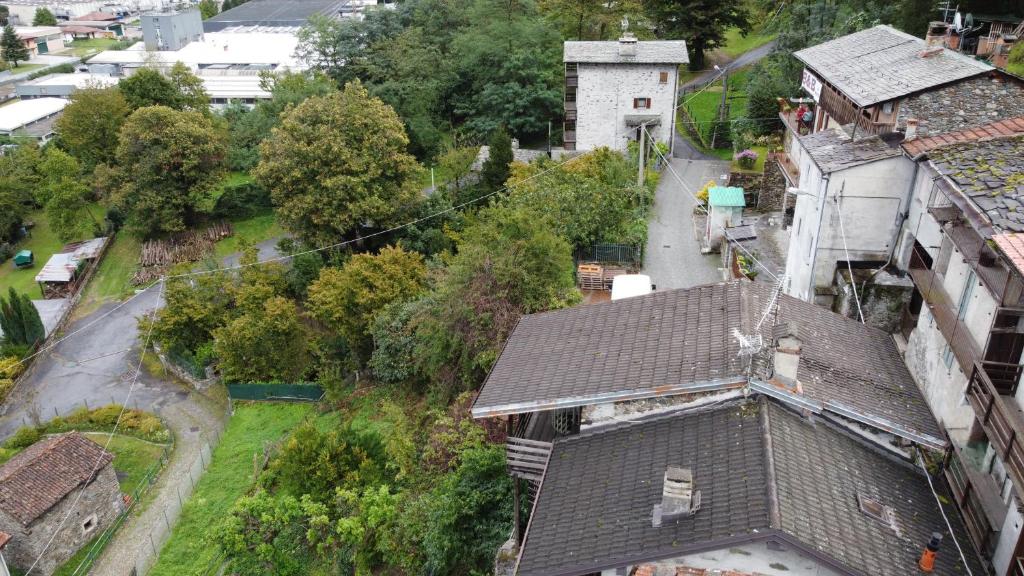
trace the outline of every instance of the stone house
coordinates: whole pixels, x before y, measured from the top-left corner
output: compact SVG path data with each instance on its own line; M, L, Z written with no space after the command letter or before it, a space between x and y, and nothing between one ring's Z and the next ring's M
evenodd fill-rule
M33 444L0 467L0 537L9 536L9 542L4 548L4 557L14 567L27 569L39 558L36 568L39 574L50 574L95 536L111 525L124 506L118 481L112 465L113 455L79 433L71 432L50 437Z
M643 124L656 141L672 147L676 104L678 96L678 66L689 62L684 41L639 41L629 33L616 41L568 41L564 43L565 85L565 105L564 144L566 149L585 151L600 147L625 150L629 140L638 140Z

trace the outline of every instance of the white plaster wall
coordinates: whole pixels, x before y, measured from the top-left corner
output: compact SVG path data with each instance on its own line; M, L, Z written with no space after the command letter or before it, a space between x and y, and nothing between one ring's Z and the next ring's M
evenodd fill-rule
M923 306L916 326L909 338L905 358L908 369L922 391L929 406L941 426L946 429L955 444L964 445L974 421L974 413L964 396L967 384L967 378L954 358L948 369L944 361L945 339L935 324L934 319L927 306Z
M819 197L822 193L823 176L817 166L801 154L801 160L796 164L800 171L800 182L798 188L814 196L802 194L796 196L793 223L790 229L790 238L786 264L786 281L785 290L788 295L808 301L813 298L813 292L810 288L810 276L813 262L811 253L818 226ZM795 145L794 150L802 150L801 146Z
M758 542L684 556L672 559L648 563L657 567L656 575L675 575L675 567L684 567L723 570L730 570L767 576L839 576L839 573L822 564L812 557L806 556L785 544L769 547L767 542ZM630 573L631 567L624 572L609 570L602 572L602 576L615 576L621 573Z
M628 139L635 139L636 129L627 127L624 118L630 114L658 114L661 118L659 126L649 126L648 130L659 143L671 144L675 114L675 101L678 79L678 67L671 65L608 64L595 64L579 63L578 68L576 150L589 150L604 146L620 150L626 149ZM633 98L652 98L651 109L633 109ZM668 72L668 82L660 83L660 72Z
M996 574L1005 574L1013 558L1013 553L1024 523L1024 518L1019 510L1015 496L1011 496L1006 518L998 535L998 541L992 557L993 566Z
M975 277L971 298L967 303L966 314L963 320L979 350L985 350L995 311L998 306L998 302L983 284ZM954 248L951 255L948 267L944 276L942 285L951 300L951 306L956 307L960 302L970 270L970 266L964 259L961 253Z
M906 222L904 227L905 235L904 245L899 250L900 257L898 261L899 267L904 270L908 269L911 250L914 239L923 246L934 262L937 259L943 236L940 226L927 210L928 205L934 188L933 175L926 165L922 165L916 176Z

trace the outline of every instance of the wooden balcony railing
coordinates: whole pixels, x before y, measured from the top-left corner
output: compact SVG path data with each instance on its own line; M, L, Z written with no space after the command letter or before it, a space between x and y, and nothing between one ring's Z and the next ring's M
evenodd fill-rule
M825 84L822 90L819 106L823 108L836 123L843 126L856 123L856 130L858 135L876 135L888 133L894 131L894 121L874 122L864 117L860 109L836 90Z
M980 234L971 225L961 222L956 222L944 228L946 234L963 256L985 286L993 295L998 302L1003 303L1010 281L1010 272Z
M789 184L793 186L799 186L800 178L799 169L786 152L782 151L775 152L775 158L787 179L789 180Z
M1018 497L1024 497L1024 417L1019 406L1013 397L1001 395L989 376L984 364L979 362L975 366L967 387L967 398L985 432L992 447L1000 457L1010 476Z
M970 374L976 362L981 359L981 351L967 327L958 317L956 306L942 286L942 278L933 271L921 266L921 260L912 257L909 273L916 287L933 316L937 327L946 340L964 373Z
M978 550L987 551L991 543L993 531L993 525L985 511L983 500L984 496L994 497L997 503L1002 504L998 494L982 494L987 487L990 493L992 487L980 482L977 474L973 474L963 463L959 449L954 448L949 453L949 458L944 469L945 476L950 487L955 502L962 514L968 533Z
M1010 569L1010 576L1024 576L1024 557L1016 557L1012 562Z

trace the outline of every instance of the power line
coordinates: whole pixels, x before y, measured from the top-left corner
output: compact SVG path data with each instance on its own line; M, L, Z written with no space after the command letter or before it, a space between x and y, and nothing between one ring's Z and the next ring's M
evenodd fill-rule
M857 290L856 281L853 275L852 264L850 258L842 215L840 205L840 199L837 195L834 199L840 227L842 240L852 287L854 299L856 303L859 317L862 324L865 323Z
M967 561L964 553L943 507L940 496L936 491L933 484L931 476L925 465L924 454L919 445L918 447L918 453L922 469L927 480L928 484L936 503L949 531L951 538L956 546L968 576L974 576Z
M155 325L156 307L154 307L150 319L150 324L140 353L140 357L127 394L116 421L103 447L103 452L98 458L85 482L65 516L54 530L44 547L26 572L26 576L29 576L52 544L54 540L77 507L86 490L90 480L97 473L104 456L108 449L114 435L118 429L131 397L138 382L144 358L149 346ZM158 298L163 296L164 279L160 279L159 283L161 288Z

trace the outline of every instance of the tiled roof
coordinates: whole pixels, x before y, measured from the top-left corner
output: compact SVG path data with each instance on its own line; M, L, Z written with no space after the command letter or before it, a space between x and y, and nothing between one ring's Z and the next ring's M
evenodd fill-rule
M801 144L812 160L821 170L823 174L827 174L885 159L901 155L900 149L894 140L882 138L874 135L854 140L850 138L850 128L838 127L824 130L798 138Z
M5 532L0 531L0 550L11 540L11 535Z
M942 175L948 178L965 197L985 213L996 232L1024 232L1024 136L1017 136L954 144L933 150L929 154L931 165Z
M999 72L994 72L907 97L900 104L898 109L897 130L904 131L908 118L918 119L917 138L922 138L977 128L1004 120L1024 116L1024 82Z
M916 159L933 150L946 146L967 142L981 141L989 139L1024 135L1024 116L1003 120L979 127L931 136L916 138L902 143L902 147L907 154Z
M773 286L741 281L659 292L639 297L525 316L514 330L487 379L472 410L475 417L519 413L684 393L747 386L750 357L741 354L740 338L756 338L755 329L773 299ZM943 435L888 334L812 304L781 294L777 296L778 314L761 325L764 362L770 362L773 322L797 324L803 341L797 378L803 391L795 396L817 411L829 411L933 445L945 445ZM753 369L752 379L762 381L769 376L765 369Z
M27 526L59 502L74 489L92 478L93 472L101 470L112 461L113 456L98 445L77 432L71 432L43 439L27 448L0 467L0 509Z
M996 234L992 239L998 248L1010 261L1016 269L1018 273L1024 275L1024 234L1016 233L1010 234Z
M621 55L618 41L564 41L563 61L569 63L634 63L657 64L683 64L689 62L685 41L636 41L636 55Z
M842 92L859 106L869 106L984 73L995 69L989 65L944 48L928 56L921 55L926 46L923 40L885 25L880 25L795 52L795 56L821 77Z
M518 570L519 576L573 576L769 539L782 540L806 554L830 563L842 573L878 576L903 576L917 573L916 562L932 531L950 537L924 475L913 465L881 453L823 421L811 422L771 402L753 401L597 429L556 440L523 545ZM695 515L652 527L652 507L661 500L662 478L667 465L692 468L695 488L701 491L701 508ZM868 496L894 509L896 530L859 512L857 494ZM957 553L938 553L934 575L957 576L966 573ZM960 542L969 540L953 509L947 511ZM968 546L964 547L975 574L984 573Z

